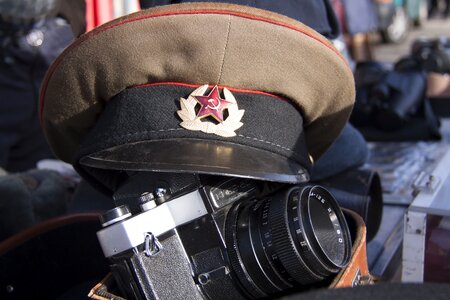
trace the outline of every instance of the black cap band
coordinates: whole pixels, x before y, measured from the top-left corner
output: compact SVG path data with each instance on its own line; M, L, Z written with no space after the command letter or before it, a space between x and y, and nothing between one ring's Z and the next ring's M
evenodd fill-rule
M180 98L186 98L195 90L194 86L174 83L145 85L127 89L117 95L107 104L94 127L78 150L74 164L77 169L87 180L100 182L109 189L114 189L114 180L105 177L115 173L106 170L130 170L197 173L226 175L292 183L305 181L309 179L308 171L311 166L304 139L302 114L290 102L281 98L258 92L231 90L240 109L246 110L241 120L243 124L232 137L224 137L199 131L188 130L180 126L181 120L177 113L180 109Z

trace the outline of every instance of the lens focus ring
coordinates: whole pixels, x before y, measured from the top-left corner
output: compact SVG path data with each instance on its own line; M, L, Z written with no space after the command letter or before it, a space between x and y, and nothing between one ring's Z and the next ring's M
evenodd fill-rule
M272 226L272 236L278 257L289 274L291 276L298 282L302 284L307 284L316 282L324 278L317 274L316 274L309 268L297 249L296 244L297 244L290 232L289 221L287 214L287 207L288 201L278 201L274 198L270 206L269 217L269 221ZM286 197L288 197L292 190L288 190ZM284 199L281 197L277 199Z

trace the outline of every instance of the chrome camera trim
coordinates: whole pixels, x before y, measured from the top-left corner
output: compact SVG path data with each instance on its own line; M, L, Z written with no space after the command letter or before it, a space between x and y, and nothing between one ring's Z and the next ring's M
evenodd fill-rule
M105 257L110 257L127 250L131 249L144 243L146 234L150 232L156 237L178 226L205 215L208 213L199 191L195 191L162 204L154 208L134 216L123 221L109 226L97 232L97 236Z

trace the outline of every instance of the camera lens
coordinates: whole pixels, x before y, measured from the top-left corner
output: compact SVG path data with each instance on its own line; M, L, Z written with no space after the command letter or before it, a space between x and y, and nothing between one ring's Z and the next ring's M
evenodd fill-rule
M336 201L327 190L319 186L308 186L306 187L290 187L278 192L271 197L252 201L241 201L232 207L227 218L225 234L229 258L234 277L245 293L251 298L264 298L291 290L305 288L309 285L320 282L335 274L349 262L351 253L351 242L349 230L342 212Z

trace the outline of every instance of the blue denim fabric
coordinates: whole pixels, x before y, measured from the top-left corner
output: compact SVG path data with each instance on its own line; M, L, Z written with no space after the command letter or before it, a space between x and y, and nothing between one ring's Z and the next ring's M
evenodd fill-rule
M368 158L369 152L366 141L360 132L349 123L348 122L337 139L334 143L314 165L311 171L311 181L318 181L338 174L349 169L358 167L364 164Z
M378 28L378 18L376 5L373 0L343 0L344 7L345 11L346 23L346 28L349 34L352 35L359 33L365 33L373 31Z
M21 28L0 22L0 167L10 172L16 172L34 168L37 161L44 158L48 158L53 156L48 146L41 129L38 118L38 105L39 89L43 78L50 64L73 39L73 34L69 25L63 20L59 18L55 18L40 21L30 27Z
M140 0L141 7L146 8L155 6L188 2L223 2L250 6L253 7L275 12L295 19L309 26L328 38L336 38L339 34L340 29L332 7L328 0L284 0L280 1L270 0Z

